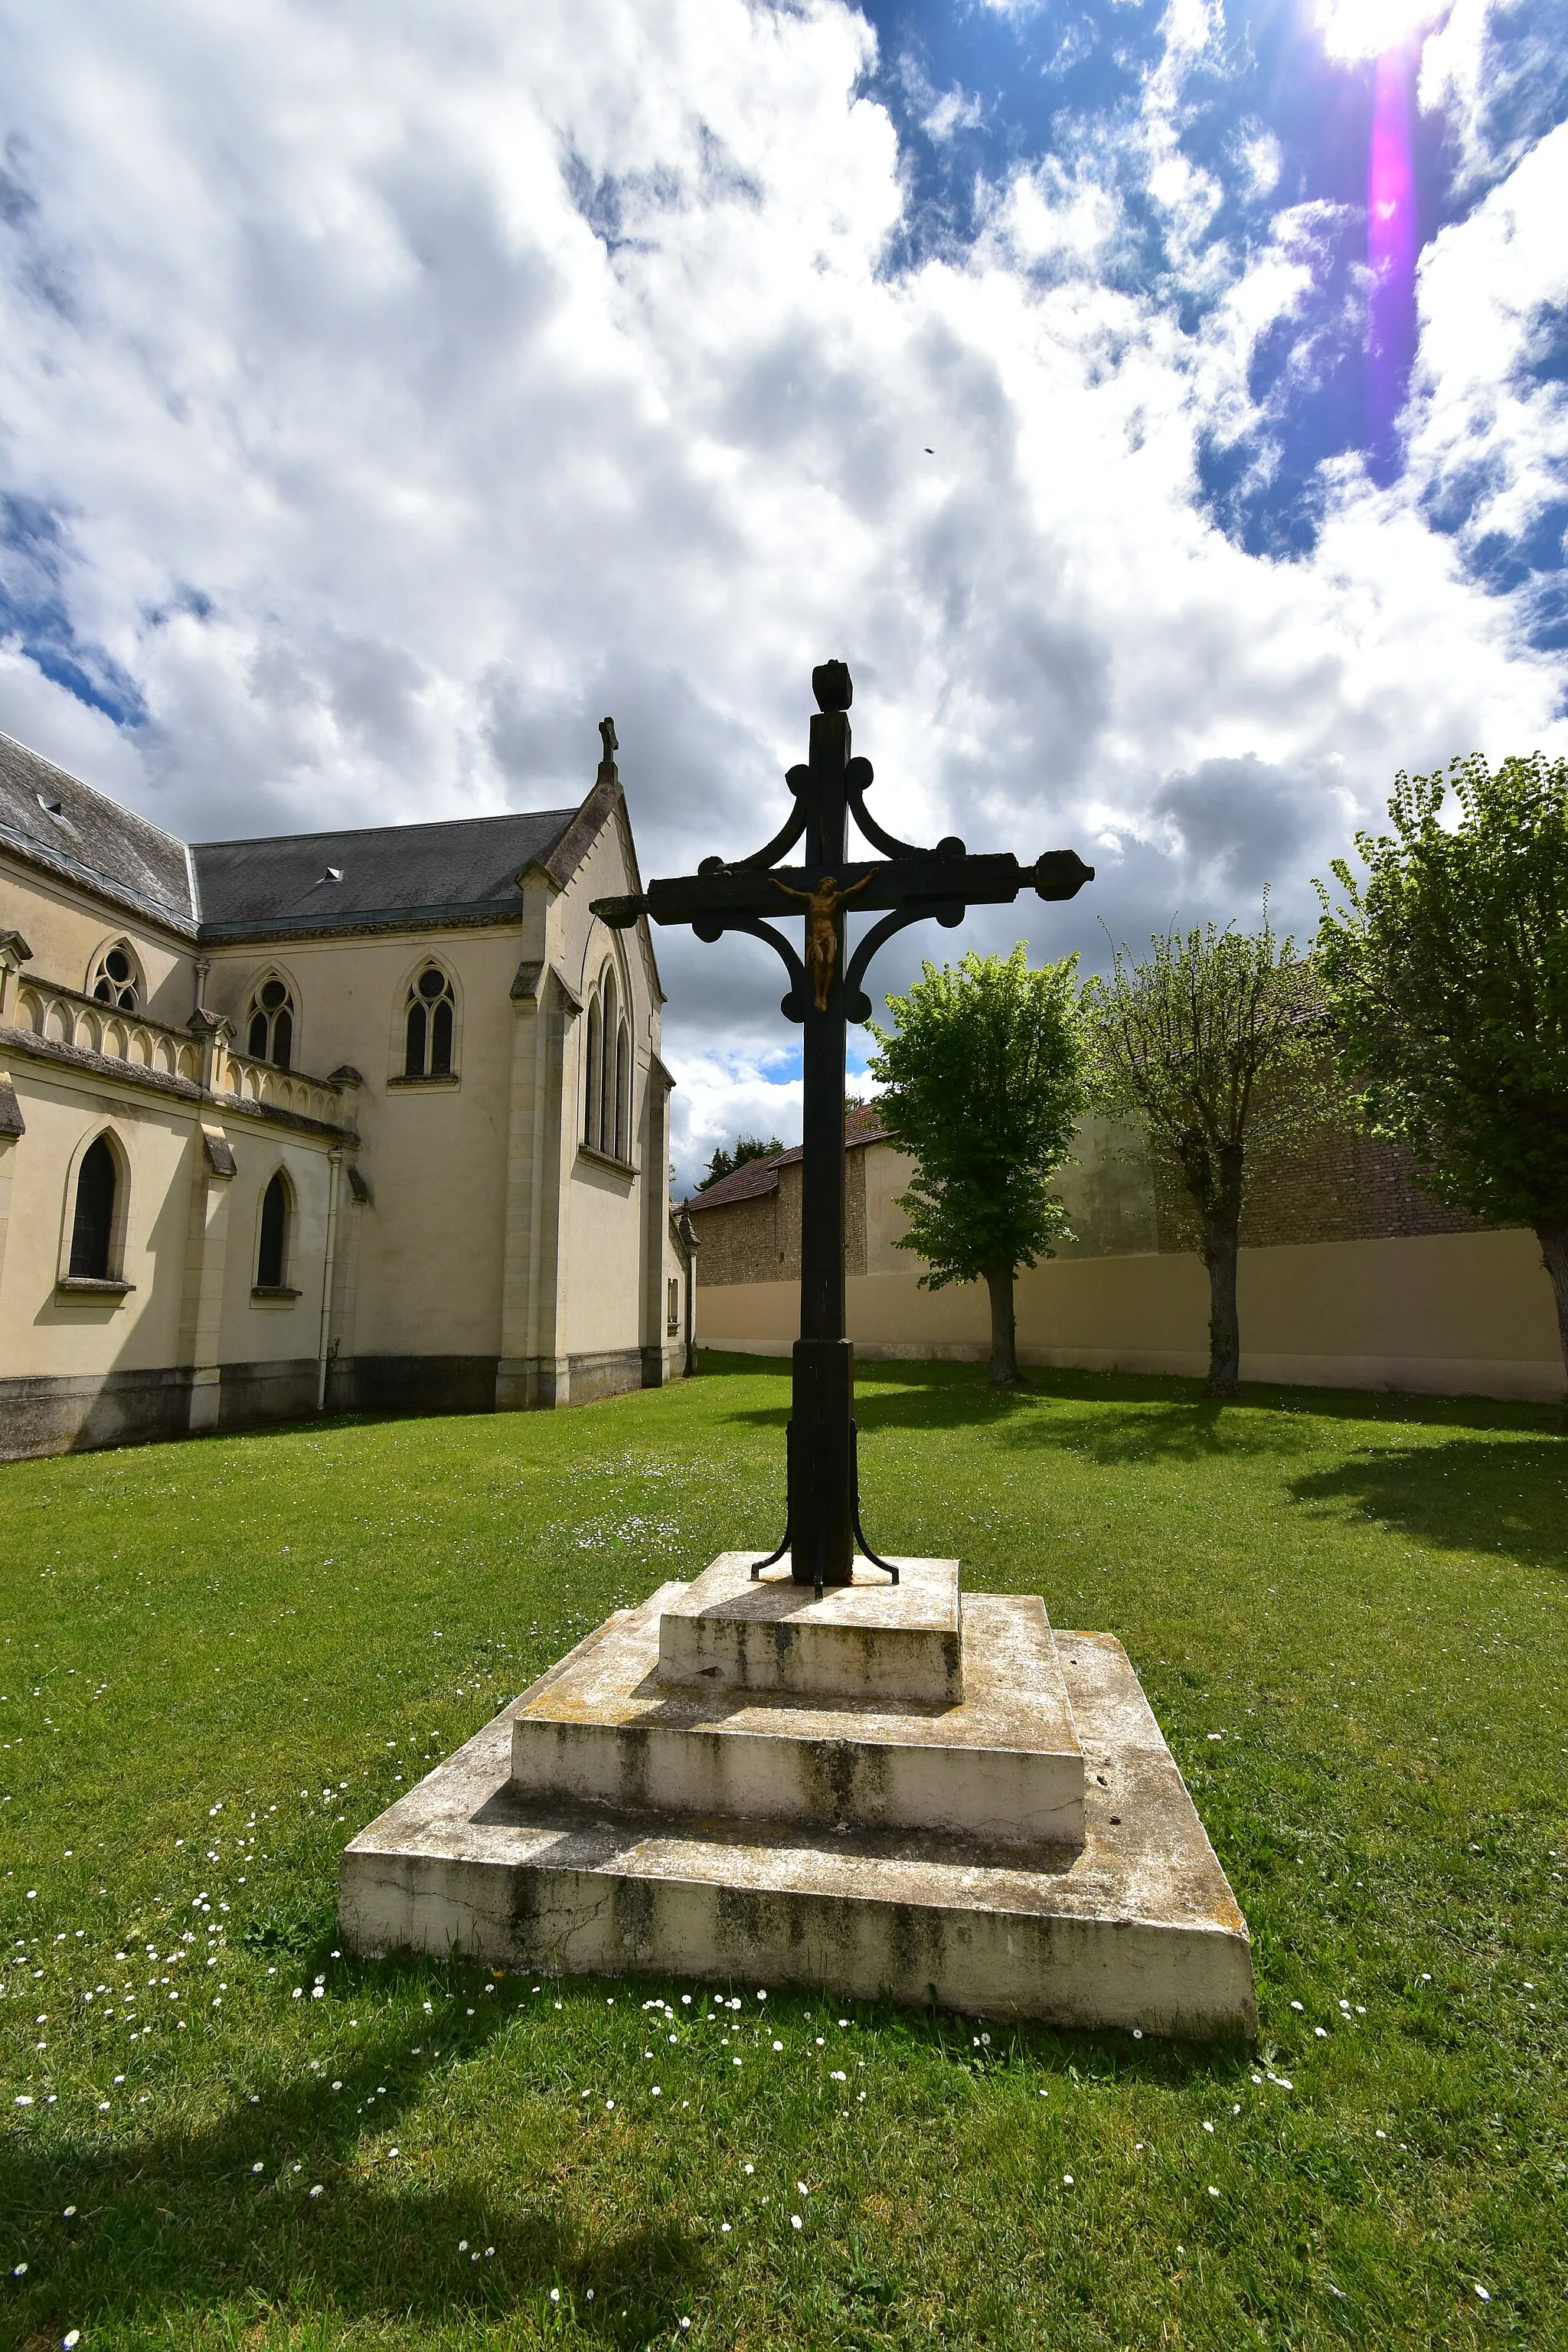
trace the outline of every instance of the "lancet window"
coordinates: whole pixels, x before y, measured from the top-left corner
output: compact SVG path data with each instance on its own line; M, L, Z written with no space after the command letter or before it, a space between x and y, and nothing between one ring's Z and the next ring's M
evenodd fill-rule
M603 1009L599 994L596 989L590 999L587 1017L584 1082L584 1142L589 1149L599 1150L603 1081L604 1052Z
M456 1002L451 979L442 967L432 962L422 969L410 986L405 1010L405 1076L412 1078L452 1076Z
M263 1196L259 1223L255 1287L258 1290L279 1290L287 1286L291 1222L291 1204L287 1177L280 1169L273 1174Z
M286 1070L291 1066L295 1008L288 986L276 973L262 981L252 996L247 1022L247 1052L250 1056Z
M105 1136L100 1135L83 1155L78 1172L68 1264L68 1275L74 1279L106 1281L113 1278L112 1259L120 1173L111 1146Z
M606 968L599 987L593 992L588 1008L584 1080L584 1141L587 1147L624 1162L630 1158L631 1038L628 1024L620 1005L614 966Z
M617 1024L616 1043L613 1153L617 1160L626 1162L630 1160L630 1108L631 1054L629 1028L624 1014Z

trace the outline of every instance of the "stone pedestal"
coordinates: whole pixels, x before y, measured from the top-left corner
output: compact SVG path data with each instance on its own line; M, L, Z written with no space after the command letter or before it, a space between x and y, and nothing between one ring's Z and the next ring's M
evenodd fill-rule
M884 1698L954 1706L963 1696L962 1611L957 1560L899 1560L900 1582L861 1562L851 1584L825 1587L820 1598L790 1578L788 1558L752 1580L753 1553L722 1553L690 1586L666 1588L658 1612L658 1672L672 1685L713 1684L716 1688L868 1702Z
M345 1849L339 1885L343 1937L355 1949L463 1950L491 1964L574 1972L633 1970L796 1986L1081 2026L1115 2025L1196 2036L1255 2030L1250 1946L1245 1923L1122 1649L1105 1634L1056 1635L1037 1598L961 1593L955 1561L901 1560L899 1587L868 1568L818 1599L779 1569L752 1581L752 1554L725 1553L690 1585L673 1583L612 1618Z

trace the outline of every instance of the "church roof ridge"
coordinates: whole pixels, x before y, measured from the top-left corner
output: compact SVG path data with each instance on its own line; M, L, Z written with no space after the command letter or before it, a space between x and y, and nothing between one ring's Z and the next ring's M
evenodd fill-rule
M562 809L499 812L484 816L416 820L412 823L235 838L192 845L201 894L203 939L293 935L341 930L404 918L422 924L513 918L522 910L518 877L531 865L551 871L552 860L577 824L583 803Z
M29 862L200 942L512 920L521 912L520 877L536 867L558 888L565 887L607 823L619 814L634 877L636 861L619 781L611 763L581 799L563 806L238 836L189 843L0 730L0 843Z
M521 819L558 818L562 831L579 814L580 803L562 808L539 811L497 811L485 815L450 818L428 818L365 826L324 828L312 833L282 833L223 837L194 842L188 845L195 851L222 848L268 846L277 843L296 844L379 837L417 831L435 831L502 824Z

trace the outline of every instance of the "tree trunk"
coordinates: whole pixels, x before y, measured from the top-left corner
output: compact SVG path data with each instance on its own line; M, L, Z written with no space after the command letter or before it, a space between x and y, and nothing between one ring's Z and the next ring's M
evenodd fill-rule
M1552 1285L1561 1347L1566 1370L1568 1366L1568 1220L1537 1223L1534 1229L1542 1249L1542 1262ZM1564 1398L1564 1425L1568 1427L1568 1397Z
M993 1385L1006 1386L1018 1384L1018 1371L1016 1344L1015 1293L1015 1269L1010 1265L985 1268L984 1275L990 1295L992 1334L990 1378Z
M1204 1394L1212 1397L1234 1397L1239 1391L1239 1327L1237 1297L1239 1217L1238 1205L1235 1211L1221 1210L1203 1219L1203 1256L1209 1274L1211 1296L1210 1330L1210 1366Z

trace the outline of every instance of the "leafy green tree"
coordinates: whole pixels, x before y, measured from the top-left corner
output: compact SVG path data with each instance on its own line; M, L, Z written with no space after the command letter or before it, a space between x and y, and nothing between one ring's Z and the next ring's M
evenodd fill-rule
M1366 877L1357 882L1344 859L1331 867L1343 899L1336 908L1320 882L1323 916L1317 949L1351 1078L1372 1131L1404 1141L1435 1195L1491 1224L1531 1227L1552 1285L1562 1348L1568 1363L1568 760L1510 757L1493 773L1482 758L1455 759L1447 775L1398 776L1389 805L1390 833L1355 837ZM1444 822L1450 785L1458 822Z
M1047 1189L1066 1160L1086 1100L1084 1031L1073 957L1032 971L1022 942L1006 957L967 953L955 967L923 964L923 976L905 996L886 999L898 1025L891 1033L873 1027L879 1050L868 1066L884 1089L878 1105L890 1135L917 1162L916 1181L900 1201L910 1225L900 1244L927 1259L921 1285L934 1290L954 1282L984 1279L989 1290L992 1330L991 1379L1000 1386L1017 1382L1014 1285L1018 1267L1032 1265L1068 1234L1064 1209Z
M742 1135L738 1138L732 1151L718 1146L710 1159L707 1172L697 1187L699 1191L705 1191L742 1166L782 1151L785 1148L776 1137L769 1139Z
M1296 956L1293 940L1278 940L1268 924L1266 900L1262 929L1251 935L1213 926L1152 938L1148 960L1135 962L1125 946L1118 947L1111 973L1091 981L1085 991L1095 1050L1093 1093L1097 1109L1140 1119L1153 1151L1173 1168L1192 1203L1210 1285L1210 1365L1205 1393L1224 1398L1238 1391L1240 1342L1237 1292L1239 1231L1249 1156L1279 1148L1300 1127L1304 1111L1330 1087L1320 991L1311 967Z

